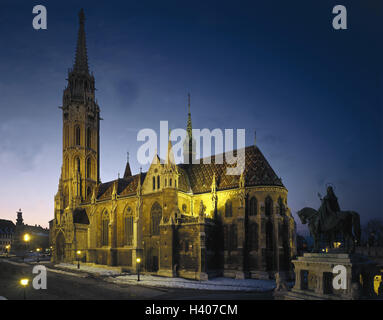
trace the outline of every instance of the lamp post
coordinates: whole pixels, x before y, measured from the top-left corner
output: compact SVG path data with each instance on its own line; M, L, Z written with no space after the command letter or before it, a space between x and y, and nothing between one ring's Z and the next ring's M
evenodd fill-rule
M76 253L77 255L77 259L78 263L77 268L80 269L80 259L81 251L79 250L78 249Z
M10 245L7 245L6 248L6 256L8 259L8 255L10 250Z
M23 239L26 244L26 250L28 245L28 244L30 240L30 236L27 232L25 235L24 233ZM24 252L23 259L23 263L25 260L25 254Z
M137 265L137 274L138 276L137 281L140 281L140 265L141 259L139 258L136 259Z
M38 248L36 249L37 255L37 263L39 263L39 258L40 250L42 249Z
M26 300L26 287L28 286L29 280L30 279L24 278L20 280L20 283L23 288L23 290L24 300Z

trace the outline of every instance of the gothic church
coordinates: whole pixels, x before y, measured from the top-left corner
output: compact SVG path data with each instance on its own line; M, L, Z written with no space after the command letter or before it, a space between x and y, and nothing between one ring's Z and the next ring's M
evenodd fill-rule
M287 204L287 190L256 145L245 147L245 170L241 176L226 175L227 163L219 164L212 159L211 164L175 164L170 141L165 163L156 155L148 171L132 174L128 160L123 177L113 181L100 183L100 108L95 98L95 78L89 71L84 27L85 17L82 9L78 17L80 22L74 66L69 71L67 85L63 93L62 111L63 119L63 159L59 184L54 206L54 218L50 223L50 239L53 249L52 262L73 262L78 258L87 263L114 266L118 266L127 271L136 272L137 257L141 259L140 269L144 272L165 276L177 276L195 279L207 279L212 276L266 278L278 271L290 271L290 259L296 254L295 237L295 223ZM191 133L190 96L187 126L189 150L193 150L193 139ZM184 152L184 157L195 157L194 152ZM81 256L76 255L79 249Z

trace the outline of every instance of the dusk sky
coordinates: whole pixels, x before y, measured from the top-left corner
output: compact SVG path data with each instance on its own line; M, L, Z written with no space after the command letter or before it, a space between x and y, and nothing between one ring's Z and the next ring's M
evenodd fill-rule
M137 132L145 127L159 131L160 120L168 120L171 128L185 128L187 119L187 93L191 92L191 107L193 128L246 128L246 145L252 144L257 130L257 144L289 191L288 203L301 230L296 211L306 206L319 208L318 191L324 196L327 182L334 185L341 209L358 211L363 224L373 218L382 218L383 184L382 76L383 72L383 2L379 0L347 1L167 1L2 1L0 15L0 218L15 220L17 209L22 209L26 223L46 226L54 216L54 196L57 190L62 160L62 116L60 108L68 70L73 65L78 27L78 11L83 7L85 11L89 66L95 77L97 90L96 95L101 111L101 180L106 183L124 172L128 150L133 173L140 172L136 154L141 142L137 142ZM46 5L48 13L48 29L36 31L32 26L32 7L38 4ZM339 3L347 8L347 30L334 30L332 26L332 8Z

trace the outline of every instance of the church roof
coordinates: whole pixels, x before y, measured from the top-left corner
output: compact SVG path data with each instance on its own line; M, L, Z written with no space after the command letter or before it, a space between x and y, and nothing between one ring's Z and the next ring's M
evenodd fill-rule
M238 187L240 175L227 175L225 170L229 167L233 167L233 165L228 164L225 157L223 157L223 163L219 164L215 163L216 156L211 156L211 164L205 164L201 160L201 164L193 165L187 165L183 164L178 166L187 170L191 188L194 193L201 193L210 192L213 179L214 174L215 175L217 186L217 190L224 190ZM245 148L245 167L244 174L246 186L258 186L256 185L279 186L284 187L281 180L276 174L266 159L261 152L259 148L253 145ZM237 150L233 150L233 155L237 156Z
M138 183L141 176L141 186L147 173L143 173L121 178L108 182L99 184L97 195L97 199L108 199L112 196L113 188L114 183L117 183L117 194L122 195L126 195L135 194L137 190Z
M240 175L226 175L226 169L234 165L227 164L225 156L222 164L215 163L216 156L211 156L211 164L205 164L201 160L201 164L191 164L193 165L181 164L177 165L179 174L178 189L184 192L192 192L196 194L201 193L210 192L214 174L215 175L217 186L217 191L222 190L236 188L238 187ZM258 147L254 146L249 146L245 148L245 167L244 174L246 186L277 186L284 187L282 181L276 174ZM128 176L123 178L100 184L98 188L97 199L110 199L113 191L114 183L117 183L117 193L120 195L130 195L136 193L139 180L141 176L141 186L147 173L142 173L131 176ZM238 155L236 150L233 151L234 156Z

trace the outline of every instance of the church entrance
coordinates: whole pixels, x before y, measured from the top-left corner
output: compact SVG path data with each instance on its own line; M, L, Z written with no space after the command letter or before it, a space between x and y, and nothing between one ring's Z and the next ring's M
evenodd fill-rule
M65 260L65 238L62 232L60 232L56 239L56 256L57 262L61 262Z

